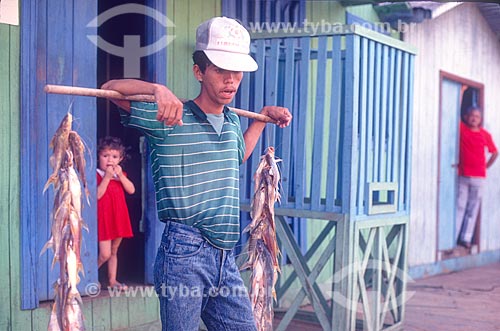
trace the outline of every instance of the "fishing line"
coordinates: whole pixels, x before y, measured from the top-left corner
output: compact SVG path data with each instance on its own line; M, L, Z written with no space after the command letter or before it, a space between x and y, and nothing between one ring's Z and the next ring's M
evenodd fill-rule
M71 99L70 105L68 107L67 113L70 113L73 117L73 106L75 99L74 95Z

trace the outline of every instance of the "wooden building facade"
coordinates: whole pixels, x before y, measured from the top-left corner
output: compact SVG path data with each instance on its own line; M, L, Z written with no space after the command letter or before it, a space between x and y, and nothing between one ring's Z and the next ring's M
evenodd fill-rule
M52 253L40 254L42 247L49 237L53 196L51 189L43 195L43 186L50 172L48 162L49 152L49 142L63 116L70 110L75 119L73 127L83 137L88 149L87 175L91 191L95 193L95 156L97 116L95 99L50 98L44 93L43 88L46 83L82 86L95 86L97 74L97 51L86 36L96 34L98 28L87 26L97 15L97 2L21 1L20 6L20 26L0 25L2 64L1 104L0 111L5 120L2 124L1 149L4 154L1 163L1 249L0 260L2 264L0 286L3 303L0 307L0 330L47 330L53 295L53 286L57 272L51 268ZM87 296L82 300L86 327L93 330L125 329L158 320L158 301L155 295L111 298L108 294L95 297ZM89 206L84 206L83 216L91 231L83 234L82 259L86 273L79 286L80 292L85 296L88 285L97 285L97 253L96 204L94 195Z
M500 44L497 32L485 17L493 13L497 4L489 4L494 7L484 13L481 7L488 4L463 3L419 24L411 24L403 36L403 40L419 49L415 64L412 188L411 201L412 209L410 225L409 258L410 274L417 279L424 276L476 266L497 261L500 256L499 226L500 210L498 203L500 188L497 184L500 178L500 165L496 162L487 172L486 186L471 252L464 252L456 245L455 230L456 186L457 172L454 166L458 161L458 123L462 110L468 105L475 103L483 109L483 125L491 134L496 145L500 147L500 115L498 111L500 99L500 80Z
M412 199L412 135L413 81L415 49L397 40L372 32L354 28L315 34L303 32L284 36L252 33L255 38L252 49L263 70L244 81L235 105L257 110L264 102L282 104L293 110L297 122L282 133L271 127L265 131L256 153L272 142L282 154L285 174L284 202L279 211L279 230L285 250L283 279L278 290L281 305L290 311L279 328L284 329L306 298L315 308L316 316L325 330L351 330L355 328L359 301L365 324L375 330L400 324L403 320L405 279L399 275L411 260L407 255ZM21 26L17 27L0 24L0 79L0 112L3 117L0 144L3 155L0 163L1 205L0 218L0 292L10 303L0 307L0 328L8 330L43 330L47 327L55 272L50 269L50 255L38 256L49 235L51 193L41 195L48 173L49 141L60 120L71 106L77 129L86 140L93 160L98 137L109 134L119 136L131 147L132 159L125 167L139 189L129 200L135 237L123 246L120 276L128 283L150 289L152 263L162 226L156 219L148 174L148 162L140 137L116 124L115 111L107 104L91 98L45 95L42 88L46 83L97 87L108 79L125 76L125 59L92 43L92 36L104 36L120 45L125 45L124 33L120 34L110 18L95 19L101 14L118 6L121 10L113 14L126 16L119 26L139 26L140 32L125 33L139 35L150 44L165 35L174 37L159 51L140 59L139 78L165 83L178 95L191 98L197 95L197 83L191 76L191 55L196 26L203 20L219 15L250 17L261 22L300 22L328 23L332 27L356 17L369 21L377 20L372 6L346 8L335 2L279 1L261 1L262 8L247 7L248 1L190 0L144 1L140 4L166 16L167 20L157 23L152 20L163 19L146 10L140 22L130 23L130 15L139 13L126 1L68 1L44 0L35 2L21 1ZM84 298L84 311L88 330L135 330L158 319L158 303L155 295L123 297L100 296ZM98 282L95 197L83 212L90 231L84 238L84 264L86 268L79 290L85 295L85 287ZM256 154L242 170L242 208L248 208L251 177L259 158ZM337 281L331 280L335 271L347 271L349 275ZM341 294L340 302L326 304L335 292ZM94 174L95 162L87 162L88 174ZM376 289L374 297L367 297L367 287ZM95 178L89 175L91 189L95 191Z

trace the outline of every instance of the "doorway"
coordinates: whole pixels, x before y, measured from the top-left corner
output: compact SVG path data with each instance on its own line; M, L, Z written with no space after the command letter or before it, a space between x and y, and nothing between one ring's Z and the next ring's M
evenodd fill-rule
M457 246L456 229L456 208L459 150L459 122L464 120L466 110L471 106L479 106L482 110L484 85L444 72L440 72L440 81L439 150L438 205L438 260L466 255L479 251L479 232L481 214L479 211L473 242L473 250L467 250Z
M143 171L140 141L141 134L136 130L124 127L120 122L120 115L116 106L104 99L98 99L97 139L107 136L119 137L126 147L127 158L122 162L122 166L128 177L134 184L136 190L134 194L125 196L129 211L134 237L123 239L118 252L118 267L117 280L128 285L144 284L145 246L145 238L141 221L142 217ZM125 38L132 36L139 39L144 45L146 38L146 16L133 13L120 13L126 10L121 10L114 16L102 22L98 29L98 34L101 39L110 44L125 49ZM105 51L106 47L98 47L97 80L97 86L101 86L105 82L111 79L130 78L147 79L145 72L148 64L145 58L140 59L138 68L130 69L130 63L125 64L125 57L121 56L111 50ZM126 0L100 0L98 4L98 12L101 14L111 9L124 8L119 6L132 3ZM103 285L107 284L107 265L105 264L99 270L99 280ZM146 1L135 1L136 4L146 5Z

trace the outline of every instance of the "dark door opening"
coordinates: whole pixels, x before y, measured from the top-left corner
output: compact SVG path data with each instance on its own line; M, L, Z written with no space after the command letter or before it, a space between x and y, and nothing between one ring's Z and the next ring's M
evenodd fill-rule
M481 219L481 210L478 214L471 249L466 249L457 244L456 231L456 220L458 173L457 169L459 154L459 122L464 121L467 109L471 106L478 106L482 111L484 85L453 75L441 72L440 121L440 151L438 191L439 196L438 203L438 259L443 260L476 253L480 251L479 238ZM483 115L483 124L485 119Z
M464 84L462 85L461 106L461 120L465 121L468 109L473 106L475 107L479 107L483 115L483 126L484 124L484 112L480 104L479 105L479 101L480 89ZM481 210L480 208L477 215L477 219L473 237L472 240L472 244L477 247L479 244L479 238L481 219Z
M468 108L472 106L479 106L482 112L482 109L479 104L479 95L480 91L477 88L466 85L462 85L461 111L461 117L462 121L466 121L465 120L466 113Z
M144 262L145 240L144 234L141 230L142 206L141 198L142 194L142 176L140 146L140 133L136 130L126 128L121 125L119 113L115 105L103 99L98 99L97 130L98 139L108 135L119 137L127 148L128 159L124 161L122 165L130 180L135 184L136 192L132 195L126 195L134 237L123 240L118 251L118 268L117 279L127 284L144 284ZM123 49L125 42L125 38L139 38L142 46L146 39L146 16L135 13L127 13L123 10L116 10L115 16L101 22L97 33L105 42ZM123 56L114 55L112 48L98 47L97 82L98 87L110 79L127 78L144 78L147 64L144 57L137 64L140 68L125 67L125 60ZM100 14L112 8L126 8L118 6L132 3L128 0L102 0L98 2L98 13ZM107 265L103 265L99 271L99 278L102 284L107 284ZM141 77L135 76L130 76L131 72L139 73ZM135 1L136 4L145 5L145 1Z

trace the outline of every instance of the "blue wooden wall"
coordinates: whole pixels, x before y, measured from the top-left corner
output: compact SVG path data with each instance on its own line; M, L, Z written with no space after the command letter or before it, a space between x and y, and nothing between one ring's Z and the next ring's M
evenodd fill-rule
M393 183L397 186L397 212L408 213L409 207L410 135L411 89L413 52L405 48L404 44L368 31L360 30L349 32L314 36L278 34L262 36L254 35L252 49L261 69L245 77L235 103L237 107L258 111L265 105L277 104L288 107L294 116L291 127L281 130L269 124L256 147L256 151L244 167L240 190L241 203L249 203L253 192L252 176L261 156L267 146L275 146L277 156L281 158L282 180L282 200L279 207L322 212L345 213L362 216L367 214L367 184L372 182ZM248 125L248 119L241 118L243 129Z
M41 249L50 236L51 214L54 194L52 189L42 194L44 183L52 172L48 162L50 154L49 143L61 121L69 110L73 115L73 129L78 132L88 147L87 162L87 178L91 192L95 190L95 176L96 102L94 98L77 97L57 95L46 95L43 90L45 84L53 84L94 87L96 83L96 47L87 39L87 35L96 35L96 29L85 27L97 14L97 1L70 1L42 0L22 3L22 21L31 23L24 23L21 35L21 103L21 241L22 309L36 308L40 300L53 299L53 284L57 277L57 266L51 271L53 254L50 250L40 257ZM85 270L85 275L80 284L80 292L88 282L97 282L96 215L96 201L91 199L91 206L84 205L83 216L91 232L83 233L82 258Z
M358 164L357 181L354 204L354 215L366 215L366 202L366 183L397 183L396 210L405 213L409 212L411 149L410 129L413 71L413 53L362 37L359 42L359 64L354 74L359 75L359 91L357 97L358 120L357 127L357 154Z

